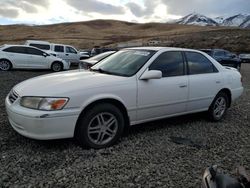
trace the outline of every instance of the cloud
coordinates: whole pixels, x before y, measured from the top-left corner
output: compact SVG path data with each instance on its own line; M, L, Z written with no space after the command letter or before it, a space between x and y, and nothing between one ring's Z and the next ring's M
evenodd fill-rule
M0 5L0 15L3 17L11 18L15 18L18 17L19 13L19 10L21 10L27 13L37 13L38 11L37 6L48 8L49 4L49 0L37 1L39 0L18 0L20 1L14 0L1 0Z
M161 0L153 0L155 1L149 0L144 0L144 7L143 7L136 3L132 2L127 3L126 6L132 13L133 14L137 17L145 17L145 16L147 17L153 15L154 13L155 8L159 5L160 1Z
M12 18L16 18L18 15L18 11L16 9L4 8L1 7L0 10L0 16L3 17Z
M167 9L170 14L181 15L185 15L190 13L195 12L203 14L210 16L219 15L229 15L241 13L249 13L250 9L250 7L249 0L219 0L221 1L215 0L190 0L186 1L180 0L160 0L169 8Z
M108 15L113 15L124 14L125 12L124 8L121 6L117 6L106 3L96 0L83 0L85 1L77 0L66 0L67 4L73 7L82 12L86 12L90 13L91 12L103 14Z

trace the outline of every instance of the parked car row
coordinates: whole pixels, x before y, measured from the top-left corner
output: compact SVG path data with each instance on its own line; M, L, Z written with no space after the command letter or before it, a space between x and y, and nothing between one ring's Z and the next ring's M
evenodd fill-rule
M56 72L69 69L70 67L70 62L68 62L60 58L54 56L34 47L23 45L4 45L0 47L0 70L7 71L13 68L14 70L15 68L22 69L51 69L51 70Z

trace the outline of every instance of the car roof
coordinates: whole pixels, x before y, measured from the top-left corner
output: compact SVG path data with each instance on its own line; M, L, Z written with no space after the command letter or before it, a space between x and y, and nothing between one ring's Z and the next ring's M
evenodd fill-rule
M31 43L42 44L46 44L50 45L50 42L46 41L36 40L27 40L26 43Z
M139 50L145 50L160 51L186 51L201 52L198 50L185 48L169 47L135 47L133 48L126 48L124 49Z

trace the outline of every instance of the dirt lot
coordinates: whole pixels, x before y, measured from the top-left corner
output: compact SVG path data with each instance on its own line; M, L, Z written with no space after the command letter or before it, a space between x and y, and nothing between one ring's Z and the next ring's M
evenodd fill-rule
M244 64L242 70L245 90L243 96L233 104L223 121L218 123L212 123L208 121L203 113L168 119L141 125L133 127L120 143L110 148L101 150L83 150L71 139L52 141L37 141L25 138L16 133L9 125L5 111L4 99L11 88L16 84L23 80L42 74L49 73L44 71L22 71L0 72L0 187L119 187L200 187L202 174L205 168L210 165L215 164L219 165L225 172L233 173L236 166L242 164L250 171L250 68L250 64ZM170 140L171 137L180 137L189 139L195 144L176 144Z

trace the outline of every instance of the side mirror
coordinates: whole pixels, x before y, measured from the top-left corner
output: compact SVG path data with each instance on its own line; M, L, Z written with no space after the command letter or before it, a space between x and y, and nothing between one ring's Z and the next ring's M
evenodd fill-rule
M158 70L149 70L145 72L144 72L140 78L142 80L157 79L163 78L162 77L162 72Z
M43 53L44 58L45 57L50 56L46 53Z

